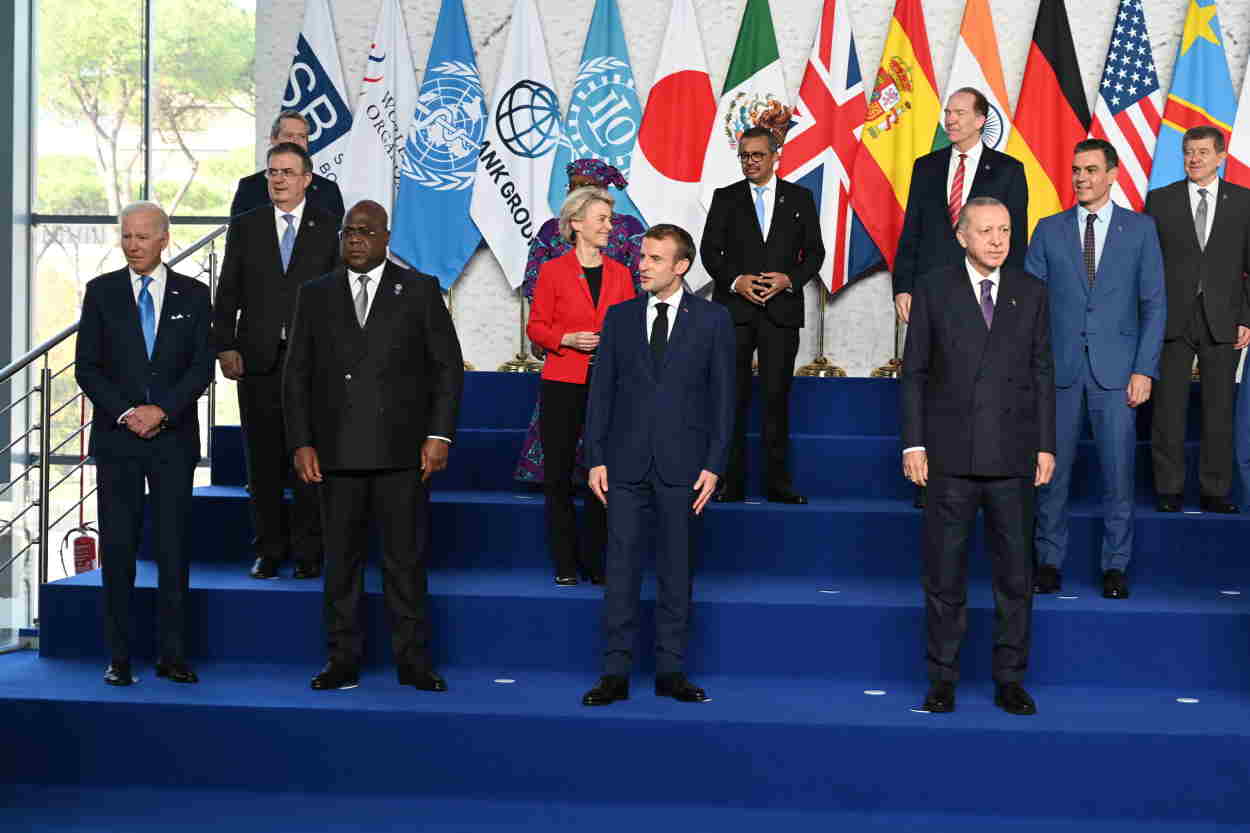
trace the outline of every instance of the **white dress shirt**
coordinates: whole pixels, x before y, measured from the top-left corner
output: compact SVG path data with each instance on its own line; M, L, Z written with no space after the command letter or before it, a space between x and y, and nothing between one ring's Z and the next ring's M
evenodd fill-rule
M1195 230L1197 221L1197 209L1201 197L1198 193L1199 188L1205 189L1207 193L1207 224L1203 238L1204 245L1209 239L1215 216L1220 179L1217 175L1210 184L1201 186L1191 180L1187 180L1190 202L1191 214L1194 218Z
M154 325L154 336L159 330L164 297L167 284L167 275L165 265L161 263L147 276L153 279L148 286L148 290L153 302L155 320ZM131 268L128 269L131 282L133 295L137 306L142 286L141 276ZM117 419L117 424L121 424L136 408L132 407L124 411Z
M984 147L982 141L977 141L968 151L961 151L955 146L950 146L951 154L946 181L946 187L944 192L948 200L958 166L960 153L966 154L965 165L965 172L960 204L961 206L967 203L974 178L975 178Z
M765 185L759 186L749 180L747 182L750 192L750 198L753 214L758 186L764 188L762 193L764 208L764 224L761 230L763 238L767 240L774 214L776 194L776 178L775 173Z
M684 293L682 284L679 280L677 290L666 299L660 300L656 295L649 295L645 317L644 338L649 343L652 326L658 316L658 312L656 308L659 303L665 303L669 305L666 311L668 329L666 342L671 341L677 317L677 312L680 306Z
M285 213L295 216L291 224L297 235L302 221L302 215L306 204L306 200L301 200L301 202L291 210L287 211L280 208L275 204L274 207L277 236L279 245L288 225L284 218Z

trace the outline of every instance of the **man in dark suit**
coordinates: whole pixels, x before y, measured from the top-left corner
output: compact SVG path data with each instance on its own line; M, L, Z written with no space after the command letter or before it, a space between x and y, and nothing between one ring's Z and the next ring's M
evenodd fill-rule
M149 487L152 528L151 551L158 565L159 656L155 673L182 684L199 681L186 660L184 607L190 581L185 532L200 444L197 401L212 379L211 316L209 290L204 284L166 269L160 258L169 241L167 215L155 203L141 202L129 205L120 213L121 245L128 267L93 279L87 284L76 347L75 379L94 407L89 450L96 462L106 637L113 658L104 676L107 684L125 686L137 681L131 670L129 606L144 523L144 483Z
M230 214L233 218L269 203L271 198L269 193L265 169L240 179L231 205ZM293 143L308 151L310 129L307 119L297 110L282 110L275 119L271 127L270 146L285 143ZM344 204L337 182L312 172L312 179L307 188L307 198L309 203L332 217L336 226L341 222L344 215Z
M922 156L914 162L902 233L899 240L892 277L897 316L907 323L914 288L927 272L964 262L965 252L956 239L955 225L961 206L977 196L995 197L1007 207L1012 223L1010 247L1005 265L1022 268L1028 241L1028 192L1024 167L1017 159L983 145L983 131L989 111L989 102L979 90L969 87L953 92L944 109L944 127L952 145Z
M645 543L653 532L656 542L656 694L687 702L705 702L708 695L684 675L690 616L697 522L725 469L733 423L734 383L734 332L726 309L684 291L682 279L696 254L689 232L669 224L652 225L643 238L639 272L644 294L608 308L592 375L585 438L589 488L607 506L608 538L603 615L604 675L582 700L585 705L604 705L628 698L629 680L637 640L639 595Z
M714 282L713 300L729 308L736 335L736 406L733 439L718 501L735 502L745 498L745 436L753 382L752 359L758 349L759 375L764 400L762 409L763 489L769 501L804 505L806 498L794 491L788 466L789 438L789 398L801 327L805 324L803 286L818 273L825 255L814 199L808 190L775 177L780 145L772 132L759 126L744 132L739 142L739 160L746 179L714 191L700 248L703 263Z
M310 683L315 690L351 689L358 684L364 644L360 610L370 519L378 524L382 546L383 590L391 621L393 650L400 684L427 691L446 691L446 682L432 669L428 649L425 556L428 521L427 480L446 465L457 421L464 371L460 345L436 280L387 261L388 217L379 204L363 200L349 211L342 230L342 257L346 266L301 287L283 381L286 434L298 475L307 483L320 483L326 560L324 595L329 661Z
M1199 476L1202 511L1235 514L1239 508L1228 500L1233 478L1233 415L1239 352L1250 342L1250 284L1242 278L1250 269L1250 190L1218 178L1218 170L1227 157L1224 134L1213 126L1197 126L1186 131L1182 143L1187 178L1148 193L1144 211L1155 219L1164 260L1167 301L1167 324L1154 394L1152 453L1158 511L1180 512L1185 481L1185 425L1193 363L1196 355L1201 374L1202 422Z
M924 576L929 690L923 708L934 713L954 710L960 646L966 629L967 544L979 508L984 508L996 608L993 665L997 705L1013 714L1034 714L1036 706L1021 684L1029 655L1032 599L1034 488L1049 481L1055 466L1054 383L1046 286L1022 271L1006 265L1013 225L1007 207L992 197L975 197L962 207L956 229L957 239L966 252L965 263L933 271L915 287L901 380L904 475L930 490L924 516L925 538Z
M1089 138L1075 145L1072 172L1077 206L1039 221L1026 255L1026 271L1047 283L1050 300L1056 391L1056 474L1039 495L1035 541L1037 553L1036 593L1052 593L1061 589L1061 568L1067 552L1069 484L1078 441L1088 412L1104 479L1104 531L1101 550L1102 590L1106 598L1123 599L1130 595L1126 569L1132 555L1135 482L1136 408L1150 398L1164 336L1166 307L1162 257L1153 219L1113 204L1109 194L1118 174L1118 154L1108 141Z
M283 495L290 467L283 427L281 373L299 286L334 269L338 250L337 221L307 201L307 187L311 180L311 160L300 144L280 142L269 149L266 172L271 203L233 220L228 233L214 311L214 340L223 376L236 381L245 444L256 557L250 574L257 579L276 579L280 564L289 552L295 562L294 578L315 578L321 576L323 558L318 501L315 487L297 480L293 484L293 502L285 531L283 520Z

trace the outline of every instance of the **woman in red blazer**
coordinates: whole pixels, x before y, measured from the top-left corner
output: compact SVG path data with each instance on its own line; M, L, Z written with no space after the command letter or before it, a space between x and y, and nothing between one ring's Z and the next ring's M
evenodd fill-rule
M606 511L596 499L586 500L586 531L580 542L573 502L573 476L577 445L584 426L590 374L604 316L609 306L635 296L629 268L603 255L612 226L613 198L603 188L583 187L568 194L559 217L560 234L573 243L573 250L541 266L527 329L528 337L547 351L540 391L540 437L545 457L544 487L548 541L558 586L577 585L579 569L598 585L603 581L603 556L606 539Z

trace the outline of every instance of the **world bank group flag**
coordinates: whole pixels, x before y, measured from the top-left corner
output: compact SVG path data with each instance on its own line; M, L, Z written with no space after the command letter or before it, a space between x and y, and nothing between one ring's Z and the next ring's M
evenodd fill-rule
M549 187L549 200L553 213L558 215L567 193L567 163L584 158L593 158L617 167L628 182L632 155L636 143L642 112L635 86L616 0L597 0L585 43L582 58L565 122L563 141L558 145ZM627 193L613 191L616 213L631 215L645 221Z
M482 238L469 214L478 155L487 124L487 107L467 27L462 0L443 0L424 79L398 160L399 182L392 223L390 250L416 270L437 277L443 289L450 289Z
M329 179L338 180L353 117L342 93L344 88L343 77L328 0L307 0L303 22L281 102L281 108L298 110L307 118L310 127L309 150L317 173Z

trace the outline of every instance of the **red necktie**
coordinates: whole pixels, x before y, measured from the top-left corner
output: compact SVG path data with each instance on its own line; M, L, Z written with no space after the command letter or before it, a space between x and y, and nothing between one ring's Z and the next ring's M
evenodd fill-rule
M952 226L957 225L959 214L962 208L965 171L965 161L968 155L960 152L958 165L955 171L951 186L948 204L948 211Z

